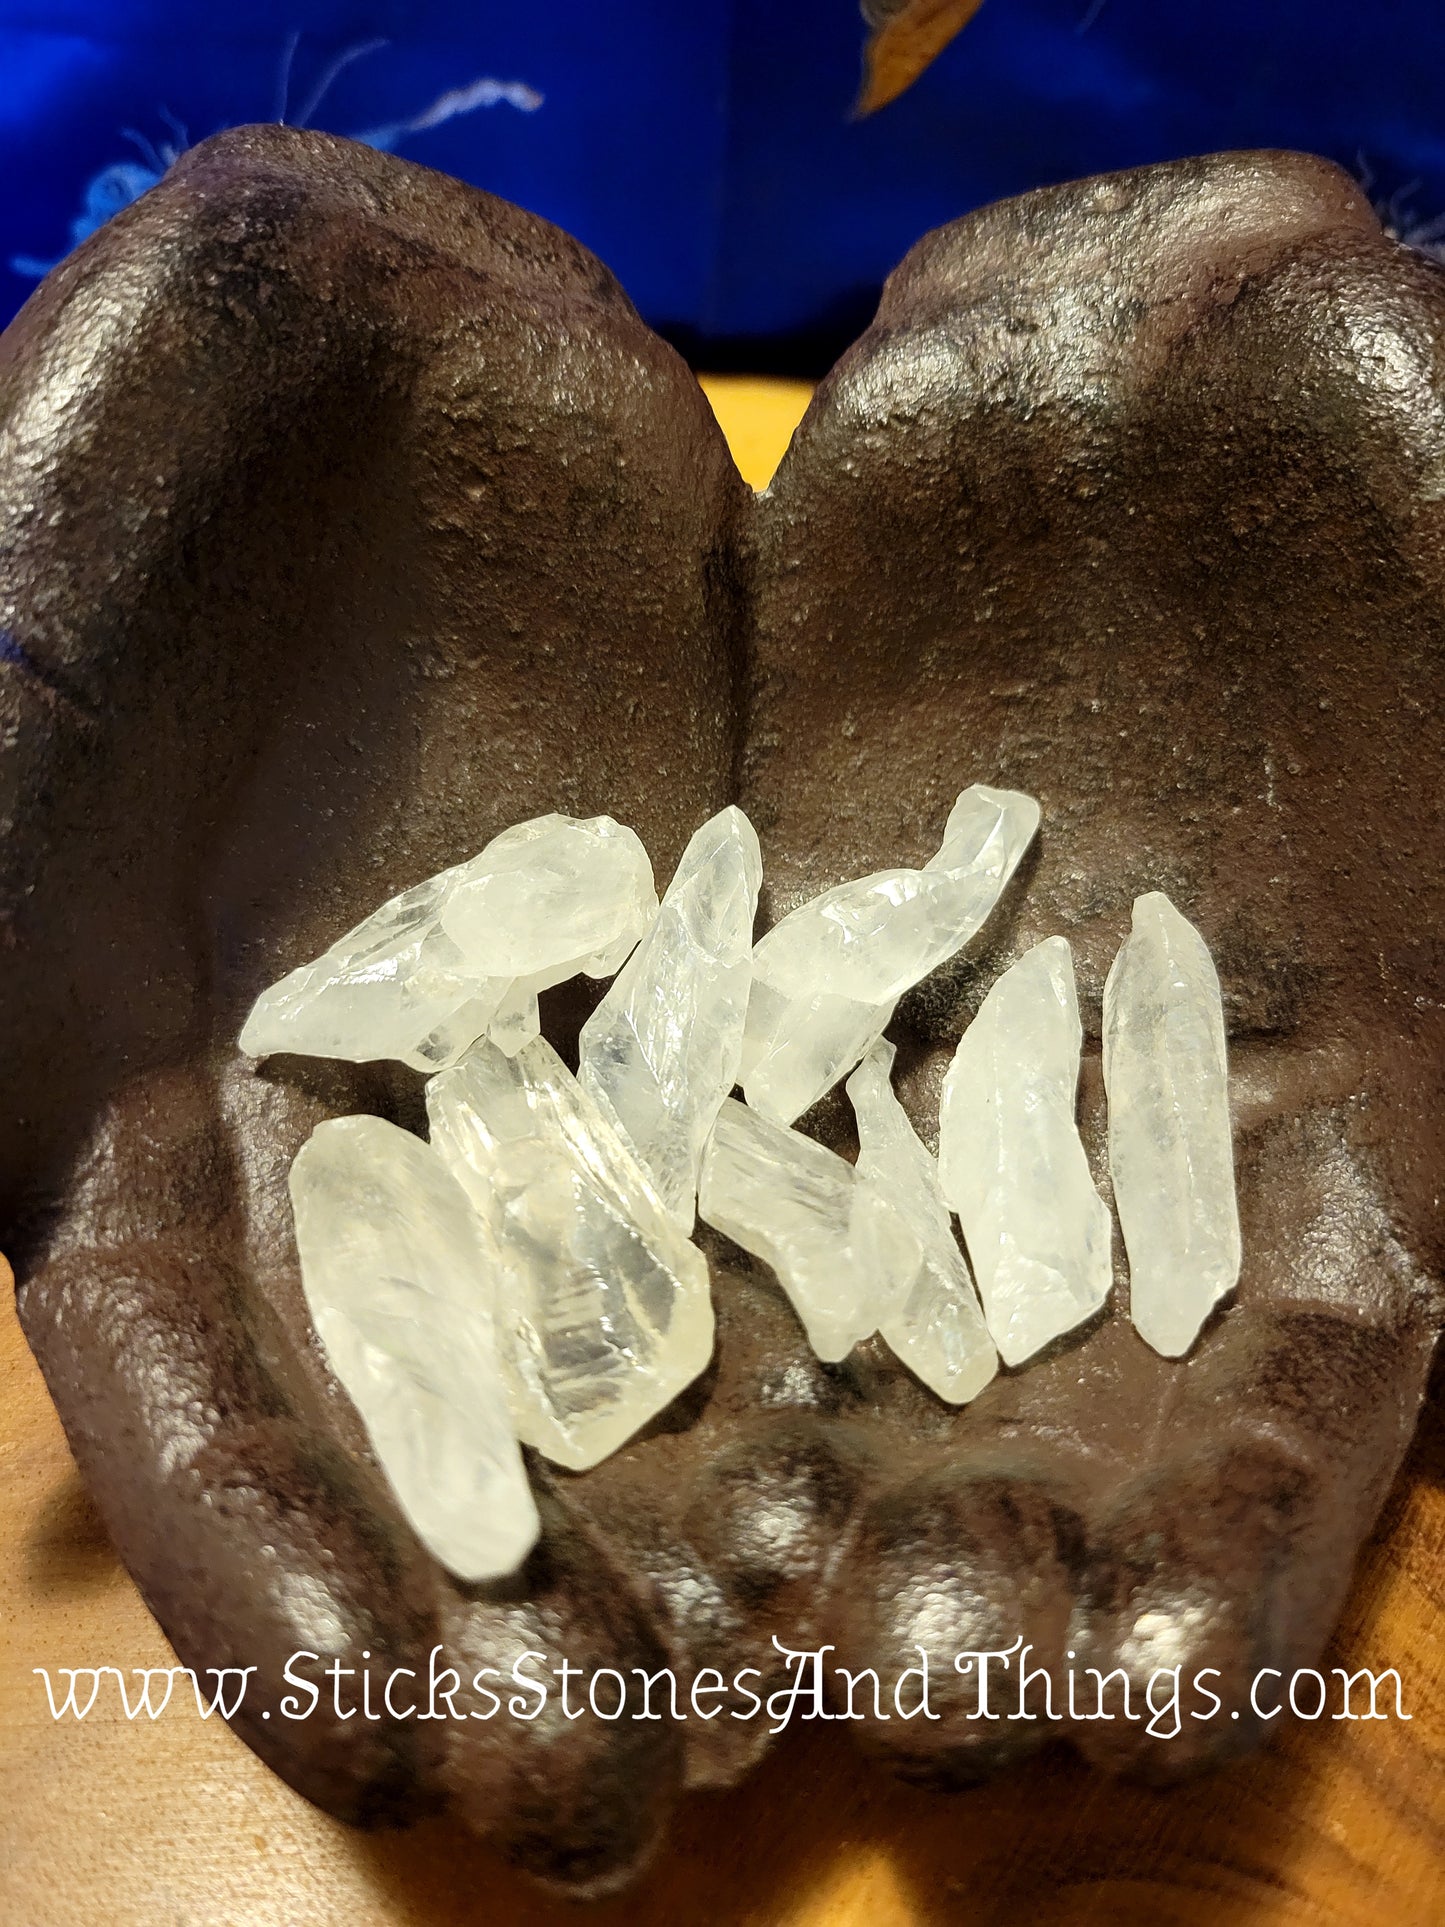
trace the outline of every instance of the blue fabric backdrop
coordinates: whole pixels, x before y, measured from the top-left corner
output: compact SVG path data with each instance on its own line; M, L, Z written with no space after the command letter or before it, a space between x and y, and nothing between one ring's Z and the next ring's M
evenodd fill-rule
M1369 6L1290 0L992 0L910 93L868 123L850 120L863 30L851 0L541 0L526 8L477 0L239 0L229 16L209 0L0 0L0 320L24 299L36 269L155 175L176 145L254 119L300 116L331 62L378 39L388 43L344 65L311 117L312 125L373 138L536 209L574 232L613 266L644 313L704 360L820 364L867 319L880 279L923 230L991 198L1073 175L1221 147L1281 144L1319 150L1367 177L1403 224L1422 229L1445 210L1445 9L1439 0L1389 0ZM467 110L441 98L486 77L517 85L510 94Z

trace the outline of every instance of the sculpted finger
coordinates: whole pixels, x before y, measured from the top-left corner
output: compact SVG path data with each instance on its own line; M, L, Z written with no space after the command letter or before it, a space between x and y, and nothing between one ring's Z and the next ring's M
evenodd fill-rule
M219 1106L207 1077L155 1078L114 1103L77 1176L73 1216L53 1228L47 1255L20 1294L21 1319L54 1393L70 1442L130 1572L207 1697L226 1668L247 1681L231 1725L293 1786L340 1817L365 1825L399 1824L446 1804L530 1869L565 1887L598 1892L633 1873L659 1837L682 1777L681 1732L668 1721L635 1722L636 1669L652 1675L672 1661L626 1576L542 1476L543 1539L515 1580L485 1587L462 1587L416 1541L308 1325L288 1229L248 1206L268 1176L239 1159L232 1213L211 1221L193 1212L227 1155L223 1114L235 1122L235 1091ZM267 1092L269 1160L283 1177L289 1150L343 1096L386 1104L370 1075L328 1065L309 1094L278 1086ZM610 1666L633 1688L634 1704L621 1722L562 1713L553 1669L566 1661L584 1677ZM542 1703L512 1675L526 1652L549 1692ZM155 1215L150 1237L131 1236L126 1217L138 1195ZM483 1668L504 1683L508 1712L483 1684Z
M860 1521L829 1604L829 1629L837 1644L837 1663L859 1680L836 1676L834 1714L858 1723L851 1729L904 1776L944 1787L968 1783L1023 1757L1053 1735L1068 1628L1084 1551L1084 1525L1055 1466L1029 1464L1026 1454L983 1450L895 1485L874 1500ZM878 1682L860 1676L874 1668Z
M1238 1298L1178 1377L1152 1465L1114 1492L1100 1520L1072 1637L1079 1671L1114 1677L1107 1693L1088 1680L1078 1741L1090 1758L1152 1778L1169 1778L1249 1747L1278 1716L1296 1671L1315 1667L1339 1615L1359 1544L1375 1519L1413 1431L1426 1384L1439 1316L1437 1287L1393 1227L1347 1118L1328 1109L1268 1120L1251 1133L1250 1175L1241 1200L1247 1258ZM1157 1675L1156 1696L1168 1701L1170 1670L1186 1694L1182 1716L1156 1720L1152 1736L1137 1713ZM1318 1688L1305 1679L1297 1700L1308 1717ZM1124 1692L1132 1692L1136 1719L1121 1718Z
M177 1652L209 1695L217 1668L251 1669L233 1725L290 1783L339 1816L367 1823L408 1818L436 1803L429 1738L387 1717L355 1720L348 1712L365 1652L380 1676L423 1642L434 1620L431 1578L373 1463L315 1422L324 1369L318 1356L292 1361L245 1316L250 1295L234 1218L206 1209L228 1156L206 1078L173 1073L132 1087L109 1106L76 1178L76 1212L53 1228L48 1250L18 1294L21 1321L55 1399L72 1449L119 1552ZM325 1681L330 1664L349 1668L344 1700ZM151 1223L136 1228L138 1198Z
M528 1871L576 1897L596 1897L636 1876L660 1842L683 1781L685 1728L673 1719L679 1661L639 1599L628 1575L559 1495L540 1494L544 1535L514 1584L490 1586L482 1596L444 1582L437 1623L442 1657L459 1683L449 1707L439 1778L457 1815Z
M647 1584L674 1659L689 1786L731 1786L767 1752L787 1723L767 1707L774 1694L786 1691L797 1667L786 1655L818 1644L831 1585L847 1565L850 1521L878 1468L878 1455L846 1376L818 1364L778 1286L721 1238L707 1238L719 1323L714 1366L640 1440L567 1487L567 1499L604 1533L620 1562Z

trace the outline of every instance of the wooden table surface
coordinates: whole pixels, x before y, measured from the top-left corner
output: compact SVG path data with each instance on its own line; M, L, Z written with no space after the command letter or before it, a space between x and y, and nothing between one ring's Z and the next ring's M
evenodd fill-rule
M78 1480L55 1415L17 1326L8 1289L0 1293L0 1927L468 1927L469 1923L765 1924L778 1927L923 1927L923 1923L1139 1923L1139 1927L1320 1923L1431 1927L1445 1920L1445 1410L1437 1397L1360 1567L1328 1664L1399 1668L1409 1722L1326 1721L1285 1731L1261 1756L1192 1786L1159 1793L1108 1783L1060 1752L967 1796L931 1796L884 1779L834 1737L789 1739L748 1784L731 1794L695 1796L682 1807L667 1853L631 1894L588 1911L549 1899L448 1822L429 1822L403 1835L361 1836L324 1817L274 1778L227 1729L178 1706L153 1722L126 1723L112 1699L83 1722L53 1720L35 1666L167 1666L171 1652L114 1555ZM707 383L748 480L764 482L808 394L801 384Z

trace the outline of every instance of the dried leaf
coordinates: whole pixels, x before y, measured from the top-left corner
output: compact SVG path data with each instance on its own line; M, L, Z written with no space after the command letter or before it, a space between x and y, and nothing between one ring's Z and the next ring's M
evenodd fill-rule
M865 74L856 110L861 118L876 111L902 94L977 12L983 0L862 0L863 16L873 30L865 50Z

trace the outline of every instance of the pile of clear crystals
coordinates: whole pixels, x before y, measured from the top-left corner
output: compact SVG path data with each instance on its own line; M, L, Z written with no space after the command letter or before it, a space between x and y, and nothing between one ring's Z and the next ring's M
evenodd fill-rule
M290 1181L303 1286L319 1337L409 1521L437 1559L469 1583L515 1571L540 1530L519 1444L573 1471L592 1467L642 1429L708 1365L715 1337L708 1265L693 1238L697 1216L773 1268L819 1358L836 1362L875 1331L939 1398L958 1405L1099 1311L1112 1283L1110 1212L1094 1188L1075 1120L1082 1033L1069 944L1050 937L1002 973L960 1041L943 1089L937 1158L922 1144L892 1086L894 1048L883 1035L899 999L980 932L1038 829L1039 805L1025 795L975 785L958 796L938 851L921 869L896 868L842 884L799 906L753 944L762 863L754 828L738 808L723 809L695 833L660 904L642 841L610 817L544 816L502 832L478 856L405 892L259 997L239 1040L246 1053L401 1060L425 1072L430 1142L371 1115L322 1123L294 1159ZM1240 1259L1220 986L1204 941L1162 894L1142 896L1105 988L1103 1042L1112 1184L1129 1259L1132 1321L1150 1346L1178 1358L1237 1279ZM582 1032L576 1076L539 1034L538 992L581 973L614 979ZM856 1165L794 1128L797 1119L843 1077L858 1123Z

